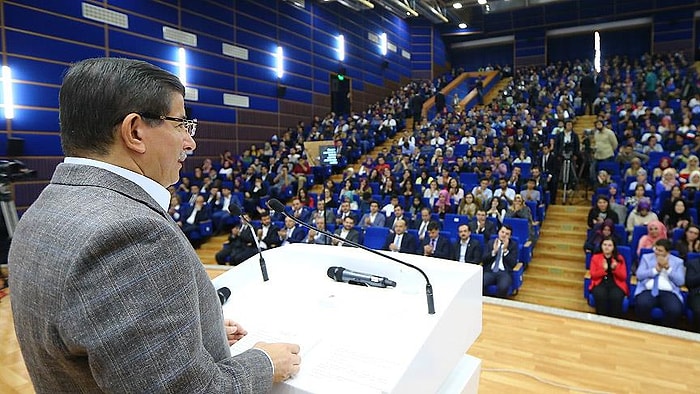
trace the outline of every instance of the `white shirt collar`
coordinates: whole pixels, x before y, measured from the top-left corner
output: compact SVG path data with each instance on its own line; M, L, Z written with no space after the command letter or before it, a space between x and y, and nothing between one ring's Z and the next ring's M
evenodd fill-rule
M75 157L65 157L64 163L84 165L89 165L95 167L104 169L123 177L133 182L140 187L155 200L164 211L168 211L170 200L170 194L167 189L153 180L145 176L115 165L101 161L87 158Z

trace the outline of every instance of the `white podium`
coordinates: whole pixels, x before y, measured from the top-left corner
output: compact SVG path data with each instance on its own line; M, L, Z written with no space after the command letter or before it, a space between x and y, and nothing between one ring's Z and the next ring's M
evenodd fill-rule
M242 324L250 334L231 348L234 354L243 351L259 341L299 343L301 347L302 364L298 376L274 387L274 393L444 393L477 392L481 361L464 354L482 331L482 274L480 266L414 255L391 253L394 257L418 266L426 272L433 286L436 314L428 314L424 277L416 270L357 248L318 245L292 244L263 252L269 273L269 281L263 282L257 255L213 280L216 289L225 286L231 290L231 296L223 307L224 315ZM371 288L336 282L326 276L329 266L339 266L350 270L384 276L398 283L395 288Z

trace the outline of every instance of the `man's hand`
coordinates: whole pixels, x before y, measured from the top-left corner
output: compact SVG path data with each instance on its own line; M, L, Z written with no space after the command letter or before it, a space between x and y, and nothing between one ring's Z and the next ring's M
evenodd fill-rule
M241 326L237 323L230 319L224 319L224 325L229 347L241 339L246 335L247 335L247 331Z
M300 348L298 344L282 343L272 343L258 342L253 346L266 352L273 362L274 370L273 382L278 383L288 379L295 375L299 371L301 359L299 355Z

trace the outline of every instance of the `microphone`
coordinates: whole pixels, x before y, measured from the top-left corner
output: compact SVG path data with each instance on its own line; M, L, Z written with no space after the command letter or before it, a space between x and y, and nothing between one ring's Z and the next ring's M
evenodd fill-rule
M357 272L346 269L342 267L329 267L327 273L328 277L338 282L343 282L351 284L383 288L396 286L397 283L387 278L375 275Z
M258 242L254 227L252 225L243 215L240 207L234 203L229 204L229 211L231 215L239 216L242 221L248 225L252 233L255 244L258 251L259 257L259 262L263 279L264 281L268 281L269 279L266 267L266 263L263 257L261 248Z
M219 289L217 289L217 294L219 298L221 305L223 306L228 299L230 297L231 293L230 289L227 287L223 287Z
M338 241L340 241L369 252L391 260L403 265L410 267L420 272L426 280L426 292L429 314L435 314L434 300L433 295L433 290L428 277L424 271L415 265L405 262L391 256L382 254L377 251L360 244L342 238L332 233L311 226L286 212L282 203L276 199L269 199L266 204L268 208L279 213L280 213L306 228L312 229Z

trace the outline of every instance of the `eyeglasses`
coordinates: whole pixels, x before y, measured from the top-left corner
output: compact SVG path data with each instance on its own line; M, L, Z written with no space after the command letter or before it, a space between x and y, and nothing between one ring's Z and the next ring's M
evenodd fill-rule
M137 113L142 117L150 119L154 119L174 121L180 123L176 126L183 129L192 137L194 136L196 131L197 125L197 119L190 119L161 115L157 115L149 113Z

